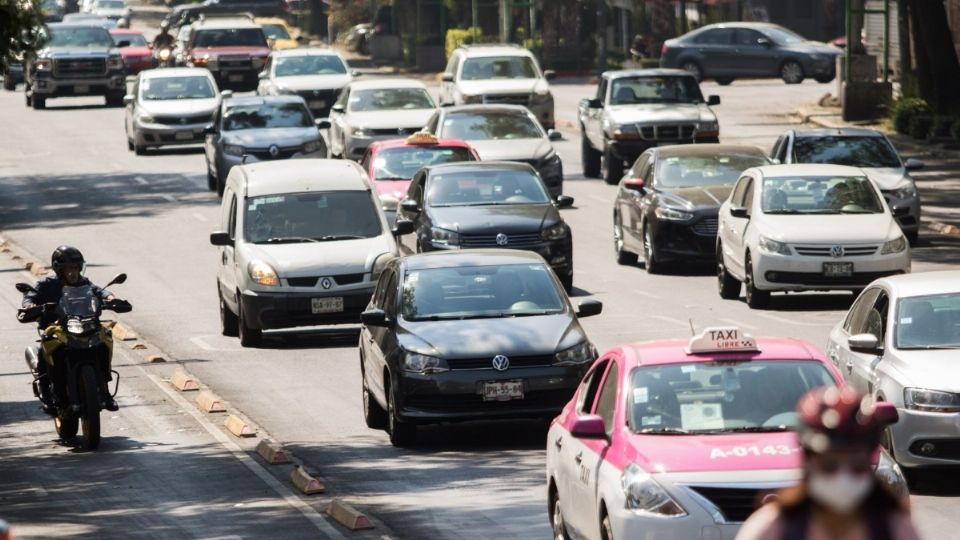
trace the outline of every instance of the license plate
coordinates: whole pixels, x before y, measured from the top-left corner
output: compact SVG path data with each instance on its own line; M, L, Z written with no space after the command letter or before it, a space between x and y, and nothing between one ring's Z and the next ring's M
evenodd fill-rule
M507 381L487 381L482 384L482 393L484 401L506 401L523 399L523 380L509 380Z
M230 74L227 79L231 82L240 82L244 80L244 75L242 74Z
M193 138L193 133L190 131L180 131L176 132L175 137L178 140L189 140Z
M88 85L75 85L74 88L74 92L78 94L87 93L88 93L90 89Z
M827 277L850 277L853 273L853 263L849 262L837 263L823 263L823 274Z
M322 100L316 100L312 101L308 101L308 107L312 109L320 109L325 107L326 105L326 101Z
M312 313L315 314L341 312L343 311L343 297L327 297L323 298L311 298L311 305Z

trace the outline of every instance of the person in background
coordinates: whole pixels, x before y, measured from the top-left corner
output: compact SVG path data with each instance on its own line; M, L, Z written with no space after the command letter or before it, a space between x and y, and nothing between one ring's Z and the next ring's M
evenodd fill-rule
M643 34L637 33L634 38L630 49L631 57L635 62L639 62L643 59L648 57L648 52L647 41Z

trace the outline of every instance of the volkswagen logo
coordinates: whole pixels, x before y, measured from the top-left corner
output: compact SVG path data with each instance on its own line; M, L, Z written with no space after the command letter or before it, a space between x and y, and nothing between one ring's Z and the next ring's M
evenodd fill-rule
M844 256L845 251L843 246L839 245L835 245L831 247L830 252L831 257L835 258L839 258Z
M333 284L332 280L328 277L323 277L320 283L322 288L325 289L329 289L331 288Z
M500 246L504 246L508 245L509 240L507 235L503 233L498 233L496 236L495 240L497 245Z
M188 119L185 117L181 117L180 120L180 124L183 125L187 124L188 123Z
M495 370L500 371L506 371L510 366L510 362L508 357L504 355L496 355L492 360L492 366Z
M268 150L271 157L275 158L279 155L280 151L277 145L271 145Z

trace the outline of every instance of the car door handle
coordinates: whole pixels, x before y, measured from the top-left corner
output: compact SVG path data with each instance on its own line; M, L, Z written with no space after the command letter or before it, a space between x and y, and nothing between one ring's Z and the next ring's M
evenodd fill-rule
M227 256L226 251L223 251L222 254L222 264L226 265L227 263Z
M831 361L836 365L839 365L839 359L838 355L836 351L831 351L828 356Z
M854 364L852 360L848 360L846 363L846 367L848 371L848 372L852 372L852 371Z
M583 453L581 450L581 452L577 454L574 458L575 461L578 465L581 464L582 460Z
M558 451L562 449L563 444L562 441L562 437L558 437L554 442L554 444Z

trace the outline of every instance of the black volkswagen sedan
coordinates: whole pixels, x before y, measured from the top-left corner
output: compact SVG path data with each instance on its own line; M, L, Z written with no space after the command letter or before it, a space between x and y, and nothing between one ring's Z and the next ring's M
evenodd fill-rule
M676 261L714 262L719 206L729 195L733 185L745 169L770 164L762 149L747 145L697 144L656 147L643 153L621 180L614 205L613 220L615 254L620 264L635 264L642 254L647 273L659 273L664 263Z
M584 299L575 310L544 260L535 253L507 250L472 250L415 255L391 261L382 273L367 310L361 314L362 327L359 342L364 414L368 427L387 430L394 446L414 444L417 424L501 418L549 418L555 416L572 395L583 374L597 356L577 318L601 313L602 303Z
M509 248L536 251L546 260L568 292L573 288L573 252L571 231L557 209L573 205L573 198L562 195L552 199L536 170L527 164L512 162L471 162L439 165L421 169L410 183L406 199L400 205L398 219L414 221L416 236L404 240L404 251L413 252L474 248Z
M661 53L661 67L680 68L692 72L698 79L712 78L722 85L729 84L737 77L780 77L788 84L798 84L806 78L813 78L823 84L834 79L836 72L836 59L843 51L823 43L811 41L782 26L768 23L724 23L704 26L674 39L664 42Z

